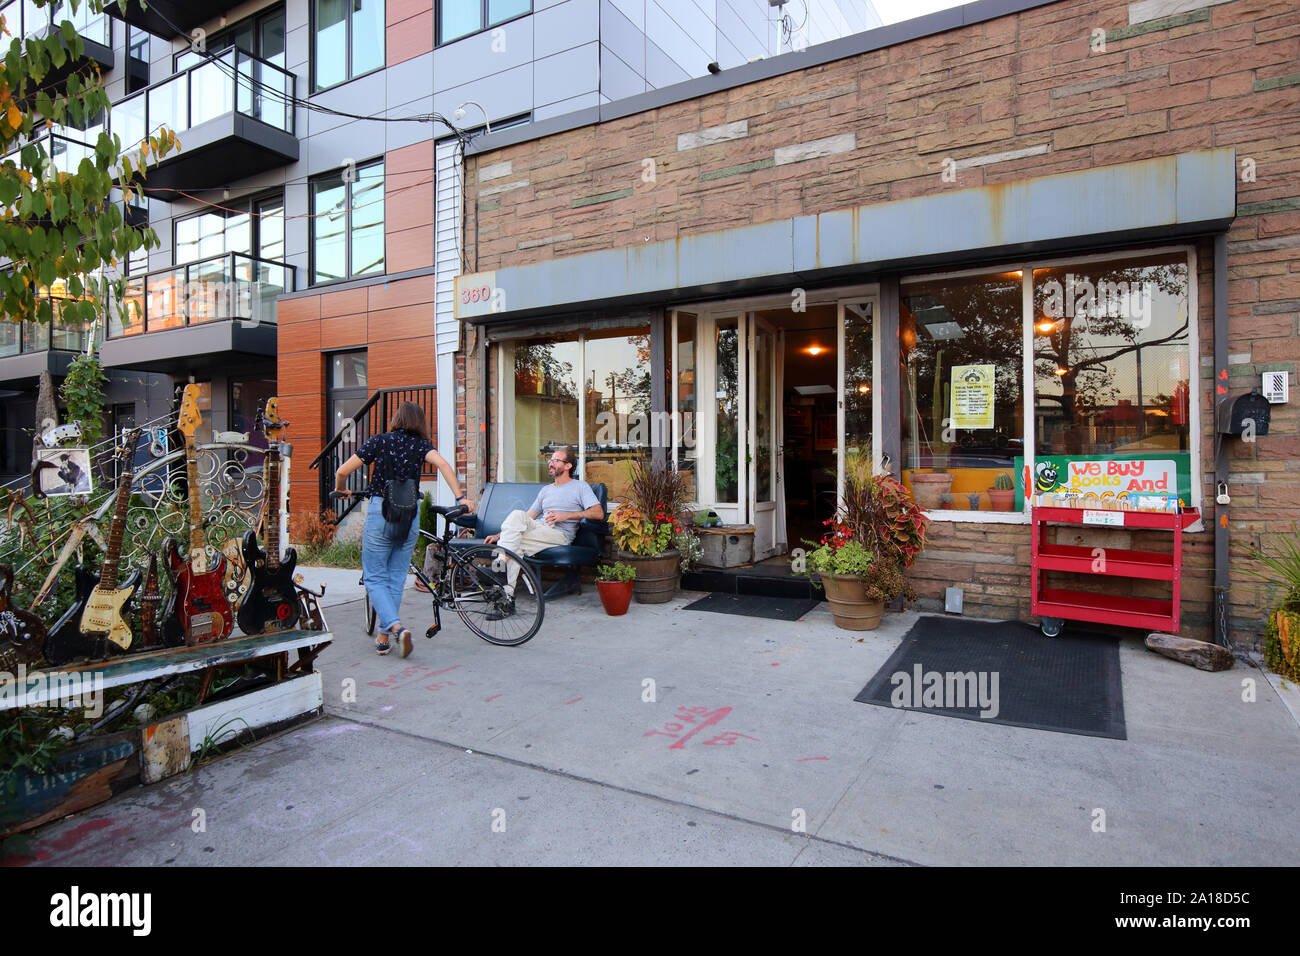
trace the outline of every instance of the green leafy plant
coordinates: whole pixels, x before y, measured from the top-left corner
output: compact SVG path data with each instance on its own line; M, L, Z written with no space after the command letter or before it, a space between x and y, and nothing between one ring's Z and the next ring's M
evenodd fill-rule
M347 568L361 568L362 546L359 541L334 541L328 544L316 546L308 545L298 549L299 565L304 566Z
M1278 590L1282 591L1280 603L1300 612L1300 527L1293 521L1290 534L1285 534L1267 551L1262 548L1253 558L1262 567L1245 569L1244 574L1271 586L1275 595Z
M1008 474L1004 472L999 472L995 479L992 487L996 490L1001 491L1012 491L1014 488L1014 483L1012 477Z
M93 445L102 439L103 428L103 410L105 403L105 387L108 382L97 355L93 351L76 358L71 362L61 388L61 395L67 407L68 419L80 423L83 443Z
M693 532L689 526L682 526L680 530L674 530L672 538L672 546L680 553L680 570L684 572L692 569L703 554L703 544L698 535Z
M903 485L890 474L872 474L870 459L862 455L846 456L846 485L841 507L842 522L851 537L859 541L880 560L895 562L902 568L909 568L924 547L929 521Z
M674 536L682 533L691 496L689 476L666 467L650 465L641 459L632 464L628 500L617 508L610 520L611 532L616 545L624 552L640 556L657 556L665 553L673 547Z
M431 492L425 492L421 500L419 508L419 529L428 533L437 534L436 514L432 509L434 505ZM429 540L420 534L417 538L412 561L418 567L423 567Z
M624 562L608 562L599 566L597 570L597 580L607 582L625 582L632 581L636 575L636 568Z
M813 571L818 575L845 575L862 576L866 574L873 562L873 554L858 541L846 538L838 538L833 533L830 540L816 546L806 557L806 565L810 579Z
M205 736L198 750L192 755L191 759L184 772L190 773L206 760L210 755L227 743L237 740L239 729L233 726L237 722L243 724L243 729L251 734L251 729L243 717L232 717L212 728Z

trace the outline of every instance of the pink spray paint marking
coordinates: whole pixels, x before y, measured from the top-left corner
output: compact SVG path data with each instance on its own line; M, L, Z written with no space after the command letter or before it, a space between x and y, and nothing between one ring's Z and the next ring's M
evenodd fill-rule
M446 687L455 685L454 681L445 681L426 685L425 689L431 691L438 691ZM424 676L436 676L458 668L461 665L453 665L436 671Z
M565 705L569 705L580 701L584 698L579 697L565 702Z
M503 696L502 694L497 694L486 698L484 702L490 702Z
M678 707L673 721L665 722L662 730L650 730L642 736L662 735L674 738L675 742L668 749L684 749L687 742L696 734L705 728L717 724L732 711L732 707L724 707L712 710L706 707ZM711 739L701 742L705 745L732 746L739 739L757 740L757 738L731 731L726 731ZM686 724L696 725L684 736L680 736Z
M454 669L461 665L456 665L432 672L426 665L411 665L396 674L391 675L382 681L367 681L368 686L391 689L396 689L407 685Z
M818 756L814 757L800 758L795 762L802 762L822 760L829 760L829 758L824 756Z

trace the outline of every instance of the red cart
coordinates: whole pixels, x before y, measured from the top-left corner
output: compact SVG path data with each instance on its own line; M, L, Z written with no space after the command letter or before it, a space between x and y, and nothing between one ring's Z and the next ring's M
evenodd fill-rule
M1197 509L1186 509L1176 514L1049 507L1031 507L1031 614L1040 617L1043 635L1057 637L1066 619L1178 633L1179 625L1183 530L1202 517ZM1045 528L1050 523L1174 532L1172 553L1105 548L1049 543ZM1169 600L1132 597L1040 585L1040 572L1062 571L1111 577L1168 581L1172 586Z

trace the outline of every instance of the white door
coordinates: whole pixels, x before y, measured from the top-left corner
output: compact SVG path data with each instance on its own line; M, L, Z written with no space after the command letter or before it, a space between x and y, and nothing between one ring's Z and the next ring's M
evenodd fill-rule
M777 391L777 358L778 334L772 326L751 312L746 315L748 410L747 437L748 457L748 512L754 528L754 561L758 561L777 553L777 498L781 491L778 483L779 447L777 439L780 414L780 396Z

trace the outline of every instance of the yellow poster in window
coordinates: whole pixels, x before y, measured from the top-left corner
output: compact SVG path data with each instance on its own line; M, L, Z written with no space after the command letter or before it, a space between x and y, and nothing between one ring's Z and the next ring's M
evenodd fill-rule
M994 427L994 409L995 365L977 365L954 366L952 370L951 389L951 411L952 427L959 429L988 429Z

